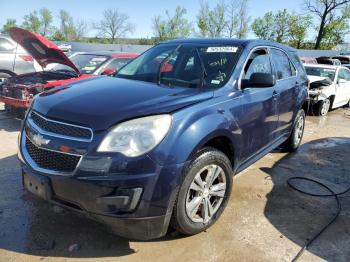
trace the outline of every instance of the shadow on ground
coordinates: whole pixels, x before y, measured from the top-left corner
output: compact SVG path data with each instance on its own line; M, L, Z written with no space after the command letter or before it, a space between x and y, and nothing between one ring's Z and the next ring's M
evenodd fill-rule
M321 181L337 192L341 192L350 186L350 138L328 138L315 141L302 145L298 153L288 155L279 161L271 168L262 168L263 171L269 175L265 179L272 179L273 185L273 189L267 196L267 202L264 212L266 217L276 229L278 229L283 235L302 247L306 241L315 235L331 218L336 211L337 204L333 198L318 198L306 196L293 190L288 187L286 182L288 178L296 176L309 177ZM344 209L337 221L309 248L309 251L321 258L330 261L350 261L350 193L340 198ZM298 185L305 190L318 193L328 193L321 190L319 187L304 182Z

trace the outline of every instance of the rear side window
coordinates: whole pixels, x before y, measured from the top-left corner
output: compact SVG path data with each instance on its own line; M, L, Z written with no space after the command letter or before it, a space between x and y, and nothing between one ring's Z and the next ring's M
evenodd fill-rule
M249 58L246 65L244 69L244 72L243 79L249 79L253 73L267 73L271 74L272 73L270 61L269 56L266 50L264 49L261 49L254 51Z
M15 46L10 42L6 39L4 38L0 38L0 52L4 52L13 51L15 48Z
M293 64L284 52L281 51L276 49L271 49L272 61L274 68L276 77L278 80L282 80L296 75L296 70Z

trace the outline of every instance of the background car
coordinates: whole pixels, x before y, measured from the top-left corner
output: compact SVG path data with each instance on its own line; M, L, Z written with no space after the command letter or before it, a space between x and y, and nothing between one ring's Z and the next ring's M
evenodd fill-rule
M35 62L32 56L27 53L22 47L12 40L10 36L0 35L0 83L6 79L10 77L18 74L22 74L37 71L41 69Z
M316 59L319 64L335 65L340 65L342 64L341 61L335 58L325 57L320 57L316 58Z
M304 63L311 64L318 64L318 63L315 57L302 57L299 59L303 62L302 63L306 64Z
M91 53L76 53L72 55L70 59L54 44L41 36L19 28L13 28L10 32L12 38L20 45L31 54L32 59L34 58L45 70L40 72L24 74L12 77L8 79L0 86L0 102L4 102L6 110L14 114L18 117L22 118L26 109L28 108L34 96L39 93L57 86L99 75L112 75L120 68L138 55L137 54L127 53L119 53L110 51Z
M325 116L330 109L334 109L342 106L350 104L350 70L342 66L322 65L306 64L304 66L310 81L310 88L309 92L311 104L313 111L316 115Z

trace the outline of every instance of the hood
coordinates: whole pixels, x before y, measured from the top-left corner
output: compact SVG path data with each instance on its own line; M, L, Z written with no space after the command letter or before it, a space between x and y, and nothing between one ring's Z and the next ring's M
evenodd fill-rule
M33 56L36 61L43 67L45 67L49 64L56 63L62 64L71 67L79 76L80 71L73 63L54 43L50 41L38 34L36 34L20 28L15 27L10 29L10 34L11 38L24 48L29 54Z
M329 78L325 77L316 76L308 75L308 79L310 80L310 83L321 81L326 80L327 82L327 80L331 81Z
M308 76L308 77L310 81L310 89L318 89L332 85L333 82L327 77L312 76Z
M83 80L78 83L55 88L41 94L34 100L33 109L50 118L63 121L90 127L96 131L105 130L118 123L128 119L155 114L169 113L179 109L208 99L213 96L213 91L204 91L191 88L187 88L159 86L155 84L112 77L97 77Z

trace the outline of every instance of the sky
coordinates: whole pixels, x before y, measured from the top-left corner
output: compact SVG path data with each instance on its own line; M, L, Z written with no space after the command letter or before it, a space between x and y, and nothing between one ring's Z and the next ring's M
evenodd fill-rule
M130 21L135 25L135 29L133 33L128 35L128 37L137 38L143 37L144 38L152 37L152 18L156 15L165 15L165 11L169 10L172 15L177 5L181 5L187 9L187 19L194 22L200 5L200 0L108 0L18 0L12 0L10 1L0 0L0 8L1 12L0 21L0 27L4 24L7 18L15 18L19 24L23 23L23 16L32 11L45 7L51 10L55 18L53 23L58 26L59 22L57 17L60 9L65 9L76 19L82 19L86 21L99 21L102 17L103 10L108 9L117 9L130 17ZM267 12L280 10L285 8L291 11L302 13L302 6L303 0L291 0L287 1L275 0L249 0L248 10L252 20L257 17L262 16ZM212 8L221 0L210 0L209 2ZM89 36L94 36L95 32L90 30ZM250 37L254 35L250 33Z

